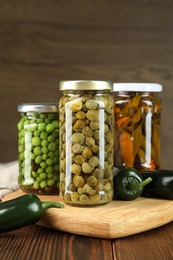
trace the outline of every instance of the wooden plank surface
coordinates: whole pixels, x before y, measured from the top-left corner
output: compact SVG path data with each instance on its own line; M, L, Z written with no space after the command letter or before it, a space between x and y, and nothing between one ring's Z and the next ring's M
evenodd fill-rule
M12 260L16 259L24 260L28 260L32 259L37 260L49 260L47 259L56 260L93 260L97 259L102 260L147 260L145 259L169 260L173 259L173 222L172 222L161 227L142 233L126 237L114 239L113 240L88 237L67 233L52 229L45 228L38 225L33 225L10 232L0 234L0 260Z
M57 102L61 94L58 89L58 81L65 79L109 79L116 82L158 82L164 85L164 91L162 95L163 102L162 117L162 138L161 155L163 168L173 168L173 162L171 158L173 151L173 120L170 120L172 112L172 99L173 59L171 54L173 50L173 1L169 0L139 0L107 1L103 0L97 1L78 0L68 1L39 0L35 1L6 0L0 3L0 103L0 115L1 119L0 136L0 162L6 162L17 159L17 130L16 126L19 119L17 111L17 104L24 102Z
M165 260L169 260L173 259L173 222L172 222L168 224L152 230L127 237L120 238L115 240L114 239L112 245L113 247L113 251L114 259L119 260L146 260L150 259Z
M38 226L34 225L7 233L0 234L0 240L1 244L0 249L0 260L12 260L16 259L23 260L63 260L93 260L97 259L104 260L113 260L112 246L111 241L103 239L89 238L87 237L70 234L55 230L47 229L37 225Z
M133 201L121 201L115 200L105 205L96 207L88 208L82 208L70 206L65 204L65 209L57 209L53 208L46 210L42 220L38 222L39 225L75 234L87 236L111 239L116 238L123 237L143 232L163 225L172 221L173 219L173 201L147 198L141 197ZM41 200L46 201L61 201L59 196L49 196L44 195L39 196ZM11 199L20 196L24 194L21 190L16 191L18 192L11 193L5 197L5 200Z

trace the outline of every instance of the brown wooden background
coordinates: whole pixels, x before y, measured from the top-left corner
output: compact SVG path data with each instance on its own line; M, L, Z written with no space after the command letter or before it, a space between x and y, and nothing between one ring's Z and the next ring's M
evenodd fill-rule
M162 118L162 135L161 144L162 168L173 169L173 95L172 91L173 81L173 0L71 0L32 0L28 1L18 0L0 0L0 123L0 162L6 162L17 159L17 130L16 126L20 116L17 111L17 104L25 102L58 102L60 95L58 84L59 80L82 79L95 79L99 80L106 79L116 82L160 82L163 86L163 92L161 96L163 101Z

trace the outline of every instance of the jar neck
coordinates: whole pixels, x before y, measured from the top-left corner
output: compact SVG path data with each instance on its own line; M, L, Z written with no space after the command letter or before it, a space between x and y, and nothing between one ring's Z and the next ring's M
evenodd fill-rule
M93 95L97 95L110 94L110 90L64 90L63 93L64 95L79 96L87 94L87 95L89 94Z
M127 91L121 91L116 94L118 96L128 97L128 96L132 97L138 95L140 95L142 97L151 97L155 95L155 92L141 92Z
M40 120L40 121L46 118L49 118L49 120L52 120L57 118L58 116L58 112L42 112L38 111L40 112L34 111L36 112L22 112L21 115L23 117L25 117L32 120Z

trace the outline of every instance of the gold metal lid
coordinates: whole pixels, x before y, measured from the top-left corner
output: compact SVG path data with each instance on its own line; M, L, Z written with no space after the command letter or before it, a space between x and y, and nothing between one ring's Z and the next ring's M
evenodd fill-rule
M112 82L108 81L103 81L85 80L74 80L70 81L60 81L59 88L61 90L112 90L113 86Z

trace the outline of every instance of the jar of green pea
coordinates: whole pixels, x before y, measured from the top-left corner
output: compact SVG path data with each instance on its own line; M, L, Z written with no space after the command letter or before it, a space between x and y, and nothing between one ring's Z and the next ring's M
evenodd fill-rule
M18 128L18 151L19 171L19 175L18 182L20 187L23 191L28 193L43 194L59 194L59 125L58 104L52 104L48 103L40 104L30 104L20 104L17 111L21 113L21 117L17 126Z

